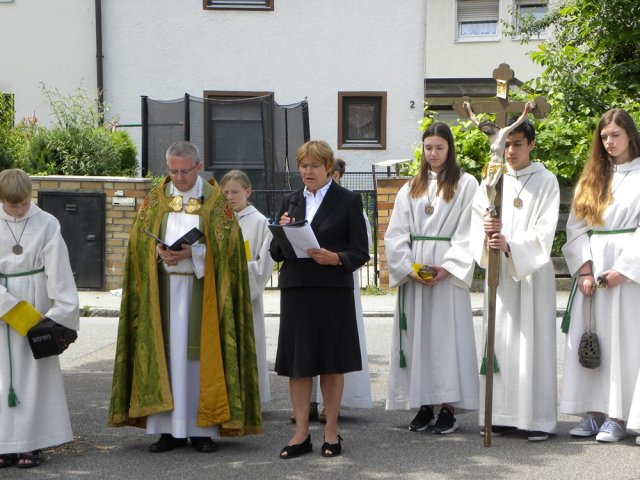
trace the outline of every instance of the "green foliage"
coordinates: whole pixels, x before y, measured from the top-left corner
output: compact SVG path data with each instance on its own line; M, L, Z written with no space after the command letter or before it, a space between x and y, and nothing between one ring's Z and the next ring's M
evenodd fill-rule
M473 125L472 121L461 121L456 125L450 126L454 139L456 150L457 161L464 171L474 176L479 179L481 170L489 158L489 146L488 137ZM410 164L406 164L401 170L400 174L406 176L414 176L418 171L420 167L422 155L422 143L418 141L414 148L412 157L414 161ZM425 110L425 115L419 128L422 133L435 121L437 121L437 112L431 112L426 105ZM478 118L484 120L487 116L479 114Z
M545 92L551 103L561 109L564 118L597 118L607 110L616 107L638 111L638 101L640 97L640 64L637 60L640 53L640 28L637 20L640 16L640 3L635 0L611 0L604 2L597 0L563 0L540 21L524 18L518 19L518 31L525 42L545 28L550 28L554 35L530 54L532 60L544 68L542 76L528 85L533 90Z
M47 129L38 125L35 115L15 126L7 126L5 121L0 128L0 168L19 167L32 174L41 175L116 176L134 176L137 168L136 148L126 132L112 131L110 127L102 124L105 107L98 102L97 95L91 99L81 87L71 96L64 96L56 89L42 85L42 92L53 114L52 127Z

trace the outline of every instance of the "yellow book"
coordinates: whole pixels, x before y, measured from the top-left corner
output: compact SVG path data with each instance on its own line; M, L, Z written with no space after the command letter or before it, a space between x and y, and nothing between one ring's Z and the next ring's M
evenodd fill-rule
M250 261L251 259L251 253L250 249L249 240L244 240L244 242L246 257L247 261Z
M25 336L29 330L39 322L42 316L42 314L30 304L25 301L20 301L17 305L3 315L3 320L16 330L20 335Z

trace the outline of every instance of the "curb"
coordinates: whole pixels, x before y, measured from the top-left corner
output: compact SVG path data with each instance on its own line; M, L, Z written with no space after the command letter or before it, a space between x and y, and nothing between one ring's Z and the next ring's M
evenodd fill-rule
M90 307L85 309L81 309L80 317L119 317L119 309L95 307ZM363 317L368 318L394 318L394 312L386 311L370 311L368 312L363 312ZM472 315L475 317L482 317L484 312L483 308L472 308ZM264 316L270 318L279 317L279 312L265 312ZM556 317L563 317L566 309L556 309Z

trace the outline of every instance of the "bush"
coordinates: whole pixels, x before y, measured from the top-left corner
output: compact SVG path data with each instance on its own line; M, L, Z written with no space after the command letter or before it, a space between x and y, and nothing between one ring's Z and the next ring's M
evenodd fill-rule
M81 87L72 95L65 97L56 89L42 86L42 92L53 114L52 128L47 129L38 125L35 115L16 126L8 126L6 120L0 128L0 168L19 167L31 174L42 175L115 176L134 176L137 170L136 147L126 132L112 131L110 127L102 124L105 107L99 103L97 98L90 98Z

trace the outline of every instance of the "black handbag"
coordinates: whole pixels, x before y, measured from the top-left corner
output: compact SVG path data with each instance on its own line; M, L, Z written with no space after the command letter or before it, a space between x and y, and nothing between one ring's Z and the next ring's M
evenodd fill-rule
M34 358L38 359L60 354L66 350L77 338L77 332L57 323L47 318L30 329L27 334L28 341Z
M589 298L589 324L586 328L581 338L578 349L578 354L579 362L584 368L595 369L600 365L601 359L601 351L593 320L592 294Z

